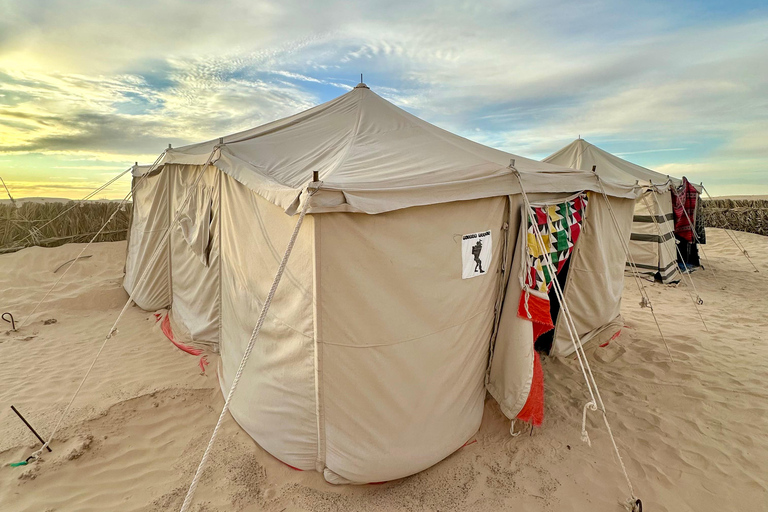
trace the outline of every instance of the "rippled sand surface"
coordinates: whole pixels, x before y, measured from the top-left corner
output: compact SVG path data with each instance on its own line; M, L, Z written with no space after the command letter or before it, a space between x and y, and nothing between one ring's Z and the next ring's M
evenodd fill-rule
M207 374L201 374L197 358L179 351L164 338L151 312L129 309L52 445L54 451L32 466L13 468L4 465L24 459L39 445L9 408L13 403L43 435L49 433L127 297L121 286L125 242L96 244L86 252L93 257L78 262L22 331L0 333L0 511L177 511L223 404L216 380L214 355ZM621 336L606 347L591 350L590 357L630 477L647 510L677 512L681 511L768 510L768 237L738 234L761 272L755 273L722 230L710 229L705 249L711 265L691 276L705 304L699 307L706 329L691 302L689 284L671 287L645 282L673 357L670 361L648 309L641 309L635 281L626 277L623 310L626 325ZM194 511L446 511L451 510L618 511L628 493L600 418L594 412L588 419L592 448L581 442L581 412L587 396L575 361L545 359L546 413L544 427L512 439L508 424L491 398L487 401L484 421L474 441L438 465L412 477L380 485L335 487L326 483L318 473L293 471L262 450L228 417L197 492ZM78 254L83 246L75 244L50 249L34 248L0 256L0 309L28 313L58 277L53 270Z

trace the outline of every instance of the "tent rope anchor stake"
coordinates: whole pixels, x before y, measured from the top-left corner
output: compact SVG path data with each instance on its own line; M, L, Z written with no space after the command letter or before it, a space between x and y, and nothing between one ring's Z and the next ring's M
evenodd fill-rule
M28 457L27 461L36 461L45 449L49 448L48 444L53 440L60 426L85 383L110 338L117 333L116 327L125 312L133 302L134 289L119 314L108 334L103 341L89 367L67 405L59 415L54 427L43 446ZM135 188L152 173L166 152L159 155L146 174L142 176L123 199L122 202L126 202L132 195ZM178 222L178 215L166 230L158 246L150 257L148 265L153 265L160 253L159 249L168 237L170 229ZM73 265L69 265L49 290L30 315L22 322L21 327L45 300ZM92 244L95 239L113 218L119 210L115 210L92 239L87 243L78 256L82 256L83 252ZM203 174L210 164L213 154L212 152L206 164L198 175L192 186L196 186ZM145 269L136 285L136 290L144 284L147 274ZM190 199L188 191L180 207L184 207Z
M591 403L600 412L612 445L616 460L626 481L630 496L626 503L634 503L631 512L637 512L636 504L640 501L635 495L633 486L615 440L607 415L606 408L601 396L595 379L571 314L562 289L557 279L553 279L552 283L565 320L568 330L587 389L591 399L584 409L583 431L586 432L586 411L591 408ZM555 276L557 272L541 235L519 171L514 166L514 161L512 161L510 167L518 181L523 198L526 216L534 229L534 235L544 259L544 263L550 271L550 275Z
M1 319L11 324L11 329L12 333L17 331L14 318L11 312L3 312Z
M11 408L13 411L21 420L27 427L37 438L50 453L52 450L45 441L29 423L20 412L16 409L14 405L11 405ZM28 462L31 456L24 462Z

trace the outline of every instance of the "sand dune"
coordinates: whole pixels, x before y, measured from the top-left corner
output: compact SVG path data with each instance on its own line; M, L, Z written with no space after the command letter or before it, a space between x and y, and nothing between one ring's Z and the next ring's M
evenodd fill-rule
M632 279L626 278L623 310L627 326L616 341L591 353L593 365L625 463L647 511L679 511L768 510L768 341L766 337L768 298L768 237L739 234L762 273L754 273L721 230L711 229L706 250L712 267L692 275L704 303L700 308L709 331L705 330L691 303L688 284L675 287L646 283L673 357L670 362L648 310L638 307L640 296ZM487 402L483 423L473 442L432 468L410 478L375 486L330 486L317 473L293 471L262 450L228 417L197 492L194 511L446 511L451 510L620 511L619 501L627 496L626 485L615 463L604 426L595 413L588 420L592 448L580 441L581 410L587 396L575 361L544 360L547 415L543 427L512 439L508 424L491 398ZM152 314L132 306L112 338L44 461L23 468L0 467L0 511L177 511L223 404L215 379L216 357L203 376L197 358L179 351L164 338ZM71 395L127 297L121 287L125 242L96 244L86 252L94 257L78 262L22 331L0 333L0 463L23 460L38 444L9 408L13 403L45 436ZM31 248L1 256L0 308L23 318L61 273L52 273L60 264L75 257L83 245L73 244L51 249Z

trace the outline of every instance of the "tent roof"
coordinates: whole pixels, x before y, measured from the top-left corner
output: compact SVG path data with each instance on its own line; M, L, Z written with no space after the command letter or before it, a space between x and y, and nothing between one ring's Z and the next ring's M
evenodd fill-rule
M596 173L604 179L620 183L639 181L641 185L656 188L660 190L666 190L670 183L676 187L680 185L682 181L678 178L671 177L646 168L620 158L584 140L579 138L543 160L543 162L572 167L584 170L590 170L596 165Z
M299 206L302 192L312 180L312 172L316 170L323 185L312 201L311 212L340 211L378 213L413 206L520 193L519 185L509 164L513 158L528 192L567 192L594 188L597 182L590 173L528 159L481 145L443 130L416 117L390 103L361 84L351 91L333 100L295 115L226 137L167 151L160 164L183 164L204 165L212 152L215 165L268 200L284 208L287 213L294 213ZM636 188L633 181L610 183L606 191L613 196L636 197Z
M144 175L148 173L152 167L151 165L140 165L136 163L131 168L131 173L133 177L139 177Z

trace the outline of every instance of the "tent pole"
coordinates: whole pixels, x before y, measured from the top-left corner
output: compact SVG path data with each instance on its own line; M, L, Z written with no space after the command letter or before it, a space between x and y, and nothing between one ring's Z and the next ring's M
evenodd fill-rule
M28 428L46 448L48 452L52 452L52 450L45 441L29 423L20 412L16 409L14 405L11 405L11 408L13 411L22 421Z

